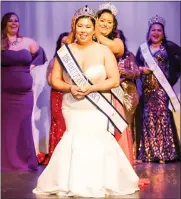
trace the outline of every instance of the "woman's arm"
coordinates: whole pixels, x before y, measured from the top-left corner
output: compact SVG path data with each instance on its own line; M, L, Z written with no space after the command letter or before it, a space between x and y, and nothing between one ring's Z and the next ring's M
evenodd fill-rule
M179 78L181 74L181 47L174 43L175 42L167 41L166 47L168 55L169 63L170 76L170 80L169 81L172 86L175 85Z
M47 60L47 59L44 49L40 46L39 45L36 41L30 38L25 37L24 40L25 38L26 45L27 45L32 56L32 61L30 65L30 70L34 68L35 66L39 65L43 65Z
M30 53L32 54L36 53L39 49L39 44L34 40L30 38L26 38L29 44Z
M145 67L144 62L141 58L141 51L140 47L139 47L136 54L136 61L138 68L139 66L140 76L142 74L147 75L153 72L152 71L152 70L146 66Z
M65 92L70 92L71 88L71 85L66 83L66 82L63 81L63 71L62 67L59 62L57 58L55 57L52 70L51 77L51 81L52 87L58 90Z
M128 68L128 78L132 79L136 79L140 77L140 71L136 63L136 58L134 54L130 52L129 58L131 66L129 70Z
M54 58L54 62L51 75L51 84L54 89L59 90L65 92L71 92L71 94L72 94L74 98L78 99L79 100L84 98L80 95L80 89L79 87L75 85L71 85L63 81L63 71L62 67L59 62L57 58Z
M121 57L123 55L124 51L124 46L122 41L120 40L122 39L116 38L112 40L100 34L99 35L95 34L96 37L99 42L100 43L108 47L109 47L113 54L117 57Z
M122 40L118 38L116 38L112 40L108 38L101 34L101 31L100 33L99 28L98 21L96 21L95 32L95 37L97 38L98 42L108 47L116 57L121 57L123 55L124 51L124 46Z
M47 79L49 85L52 86L51 76L52 74L52 70L54 62L54 57L49 63L48 68L47 66L47 71L46 75Z
M136 64L136 60L134 54L130 52L128 57L126 58L128 61L129 67L125 67L125 65L124 65L125 63L118 63L118 68L121 75L122 73L122 76L128 79L136 79L140 77L140 71L137 65Z
M35 54L39 49L39 47L38 43L34 40L30 38L26 37L24 37L26 43L28 44L29 50L31 54ZM31 63L30 68L31 71L36 65L37 64Z

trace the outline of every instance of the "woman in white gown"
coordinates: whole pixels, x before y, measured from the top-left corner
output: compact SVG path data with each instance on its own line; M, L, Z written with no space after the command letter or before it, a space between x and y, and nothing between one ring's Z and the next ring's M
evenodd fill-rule
M86 76L94 84L82 90L77 86L73 85L67 74L63 70L56 57L52 72L52 84L54 88L65 92L63 98L62 109L66 125L66 131L57 146L48 165L39 177L37 185L33 192L37 194L46 194L44 195L56 194L61 196L98 197L104 197L108 195L122 195L131 194L139 190L138 183L139 179L122 150L113 136L107 129L108 119L99 109L88 100L85 96L92 92L100 91L107 99L111 99L110 89L119 86L119 74L115 57L107 47L97 43L92 40L95 26L95 12L91 9L87 7L78 10L75 14L76 19L75 24L75 32L76 42L69 45L70 50Z

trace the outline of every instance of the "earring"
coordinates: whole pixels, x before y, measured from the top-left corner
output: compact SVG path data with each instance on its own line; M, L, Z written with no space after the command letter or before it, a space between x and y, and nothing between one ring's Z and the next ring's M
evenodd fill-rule
M94 35L96 34L93 34L92 38L95 42L97 40L96 36Z

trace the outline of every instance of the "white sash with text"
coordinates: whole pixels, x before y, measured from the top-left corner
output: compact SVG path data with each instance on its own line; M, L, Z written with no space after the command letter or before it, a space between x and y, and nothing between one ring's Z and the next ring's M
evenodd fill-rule
M83 88L89 86L93 85L92 84L84 75L82 70L76 61L67 45L63 45L57 52L58 57L61 64L64 69L69 75L72 80L78 87ZM120 133L122 133L128 125L128 124L125 120L121 115L105 97L101 92L93 92L86 96L86 98L100 110L110 121L113 125L114 127L118 129ZM119 98L119 101L123 101L120 98L122 94L122 91L121 91L117 88L113 90L114 94L115 92L116 98Z
M164 74L152 56L148 47L148 44L146 42L141 45L141 51L144 58L149 67L149 68L153 70L153 73L159 82L162 87L166 92L170 100L172 106L175 112L180 112L180 103L174 91L168 81Z

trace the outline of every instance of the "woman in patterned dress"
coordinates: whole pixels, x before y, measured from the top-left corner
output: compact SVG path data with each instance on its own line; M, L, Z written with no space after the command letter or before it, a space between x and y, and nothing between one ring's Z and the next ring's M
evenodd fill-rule
M156 78L148 67L148 64L143 57L142 53L141 48L139 48L136 56L138 65L141 66L140 69L142 73L142 95L140 99L141 115L141 124L139 116L137 124L137 129L142 131L136 133L140 134L140 142L137 157L139 160L146 161L158 161L161 163L168 161L177 160L179 157L179 150L178 137L176 133L176 129L172 113L169 109L169 98L167 94ZM166 39L164 26L165 22L162 17L157 16L149 19L149 28L147 36L147 41L148 47L152 56L162 71L172 88L180 76L180 47L176 44ZM138 126L139 123L142 126Z

